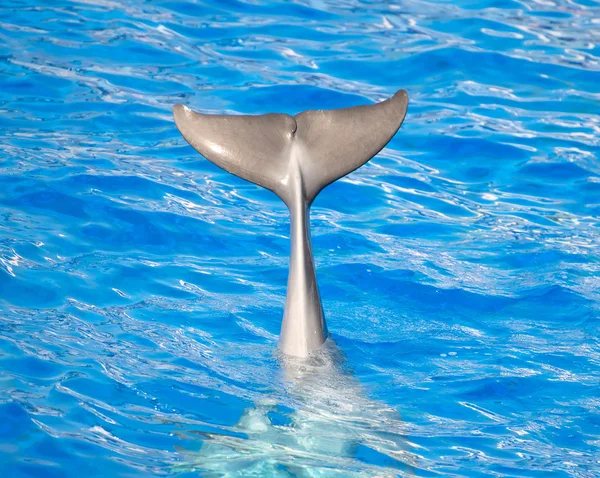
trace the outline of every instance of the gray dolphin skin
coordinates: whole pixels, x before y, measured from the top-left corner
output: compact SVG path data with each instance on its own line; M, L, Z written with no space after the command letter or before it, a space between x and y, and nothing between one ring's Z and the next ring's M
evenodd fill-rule
M228 172L270 190L283 200L290 212L291 236L291 250L286 302L278 347L285 354L304 358L322 346L328 334L316 278L311 246L309 211L316 196L328 185L350 173L370 160L387 144L399 129L406 115L408 100L407 92L401 89L391 98L376 104L332 110L308 110L293 116L285 114L245 115L213 115L196 113L184 105L174 105L173 112L176 124L186 141L204 157Z

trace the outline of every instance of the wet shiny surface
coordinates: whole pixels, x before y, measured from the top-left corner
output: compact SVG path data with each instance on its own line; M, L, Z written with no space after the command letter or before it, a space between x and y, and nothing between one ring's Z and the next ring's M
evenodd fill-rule
M63 2L3 2L0 18L0 470L8 476L594 476L600 471L599 216L600 7L594 2L469 2L451 3L316 1L286 2ZM274 195L225 173L199 157L177 132L169 109L177 102L211 113L294 113L311 108L338 108L380 100L405 87L412 102L401 132L373 162L322 192L312 208L313 249L328 326L337 345L310 364L282 364L274 352L283 311L288 258L287 210Z

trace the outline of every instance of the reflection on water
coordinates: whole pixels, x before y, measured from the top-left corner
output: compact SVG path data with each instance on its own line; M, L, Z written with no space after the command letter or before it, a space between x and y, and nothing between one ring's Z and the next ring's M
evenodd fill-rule
M180 472L197 471L203 476L276 476L317 477L340 476L340 469L347 476L382 477L413 476L413 468L419 461L416 445L409 443L403 434L403 425L397 410L369 398L348 366L342 350L329 338L323 349L307 359L280 356L282 390L261 399L245 411L238 423L225 434L197 433L202 439L201 451L192 453L180 448L185 462L174 469Z

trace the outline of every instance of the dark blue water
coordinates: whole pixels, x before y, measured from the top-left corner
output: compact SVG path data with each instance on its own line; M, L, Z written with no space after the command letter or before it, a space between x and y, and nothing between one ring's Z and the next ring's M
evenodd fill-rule
M600 477L600 4L589 0L406 2L332 0L262 1L7 1L0 5L0 473L8 477L157 476L437 476ZM287 211L274 195L219 170L186 145L174 125L170 110L176 102L204 112L253 114L351 106L383 100L402 87L410 94L409 112L400 133L371 163L322 192L312 210L313 244L325 311L335 345L314 364L298 369L281 363L275 352L285 296L289 229Z

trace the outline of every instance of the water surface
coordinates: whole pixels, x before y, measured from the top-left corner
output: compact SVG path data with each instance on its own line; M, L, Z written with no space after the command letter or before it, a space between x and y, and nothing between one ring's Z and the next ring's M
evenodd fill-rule
M600 475L600 161L600 5L591 1L518 1L404 2L332 0L264 1L7 1L0 8L0 469L10 477L153 476L490 476L591 477ZM217 169L189 147L177 132L169 109L177 102L205 112L254 114L352 106L383 100L401 87L410 93L409 113L400 132L372 162L324 191L312 206L313 246L326 316L336 346L310 364L282 364L275 352L285 296L289 226L286 208L274 195Z

